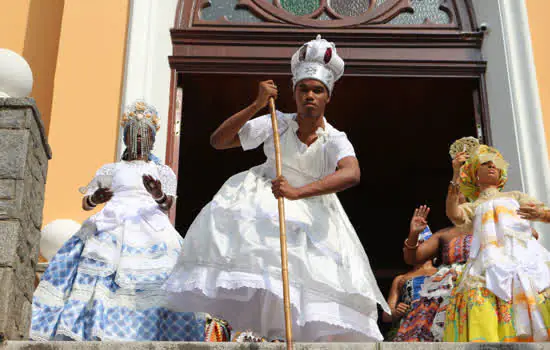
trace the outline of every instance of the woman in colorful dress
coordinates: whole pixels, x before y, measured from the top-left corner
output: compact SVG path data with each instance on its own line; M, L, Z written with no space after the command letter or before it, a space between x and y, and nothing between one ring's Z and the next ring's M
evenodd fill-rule
M470 157L464 156L465 163L454 173L447 199L447 215L457 225L473 230L474 236L468 262L451 298L446 317L444 341L487 342L543 341L548 339L548 331L550 327L550 304L548 300L550 283L550 253L535 239L530 223L518 215L518 208L531 205L547 210L541 202L521 192L501 192L507 180L508 165L497 149L481 144ZM458 199L461 191L471 202L460 205Z
M123 115L122 126L126 148L122 161L102 166L88 186L81 191L85 193L82 203L83 210L91 210L101 204L106 204L101 210L84 222L80 230L66 242L51 261L34 295L31 332L31 340L138 340L142 341L179 340L205 340L205 331L209 337L213 328L226 326L203 313L175 312L166 306L166 295L161 287L174 266L182 246L182 239L172 226L167 215L176 195L176 176L169 167L157 163L151 152L160 123L155 108L139 100Z
M445 228L437 232L428 240L419 245L419 236L427 227L427 217L430 210L427 206L421 206L416 212L411 222L410 233L404 244L404 257L407 264L418 265L437 258L442 262L436 273L425 279L419 294L420 297L402 321L394 341L403 342L432 342L442 341L446 307L457 277L459 276L468 257L472 236L454 227Z
M407 315L410 310L414 310L416 301L421 297L419 293L426 278L434 274L437 270L433 265L432 260L428 260L422 264L416 265L412 270L402 275L397 276L393 281L388 298L388 304L391 310L391 314L384 312L382 317L384 322L388 323L392 323L393 327L386 337L385 341L393 341L404 317ZM420 244L432 236L431 231L427 227L421 234L418 240Z

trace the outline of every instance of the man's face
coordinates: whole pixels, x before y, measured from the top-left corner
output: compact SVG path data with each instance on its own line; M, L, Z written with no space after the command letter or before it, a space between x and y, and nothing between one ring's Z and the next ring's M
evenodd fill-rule
M327 89L324 84L317 80L311 79L304 79L298 83L295 89L294 96L296 103L298 114L307 117L319 117L324 115L325 109L330 100L330 97Z

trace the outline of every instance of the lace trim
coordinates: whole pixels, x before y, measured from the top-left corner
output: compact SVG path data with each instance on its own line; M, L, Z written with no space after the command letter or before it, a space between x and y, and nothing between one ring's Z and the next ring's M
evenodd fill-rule
M340 306L339 314L326 313L322 312L322 308L317 308L314 313L308 312L307 317L303 315L300 303L296 302L309 298L302 296L300 298L298 290L292 286L290 288L290 299L293 309L292 315L298 326L302 327L311 322L319 322L332 325L347 330L361 333L373 339L381 341L383 339L377 325L377 313L376 309L370 310L370 313L362 313L348 306L340 300L336 301L328 300L321 303L331 302ZM264 280L258 279L248 279L239 278L239 281L231 280L218 280L217 286L211 289L203 287L203 283L199 281L189 281L181 285L178 292L184 292L199 291L205 296L209 298L215 298L215 291L219 289L233 290L244 287L253 289L262 290L275 294L279 299L283 299L282 285L279 287L266 288ZM305 294L321 296L326 300L325 295L320 295L309 290ZM342 321L342 314L344 317L348 322ZM171 292L176 291L168 288Z
M66 295L49 283L45 281L41 282L35 293L34 299L44 305L55 307L63 307L68 300L87 302L91 300L100 300L105 306L110 308L117 307L124 307L135 310L141 311L153 308L166 307L167 303L167 294L157 283L158 289L136 291L131 289L121 288L114 292L99 283L94 285L86 285L75 282L71 291L70 295Z
M175 174L171 168L165 165L158 165L159 178L161 182L162 188L165 193L170 196L176 197L177 193L177 179Z
M220 287L227 289L236 289L245 287L270 290L282 298L282 284L280 275L271 271L263 271L278 283L272 284L270 289L266 288L266 283L263 277L249 268L237 267L233 264L229 266L225 264L206 263L193 261L188 264L197 265L201 265L193 267L193 272L203 277L207 275L206 269L215 269L217 274L222 273L230 274L234 273L242 273L251 275L248 280L240 276L236 279L222 280L218 279L215 287L209 289L204 287L205 283L197 275L193 278L188 278L183 283L179 281L181 275L189 273L181 271L181 268L176 267L172 273L164 288L171 292L181 292L190 291L197 289L207 296L214 297L216 290ZM313 286L293 277L293 281L290 281L291 299L296 308L300 311L300 305L295 302L302 299L298 297L298 290L303 291L324 301L331 301L362 313L367 313L373 311L368 309L368 304L363 301L350 302L348 300L353 298L357 300L358 297L369 300L376 304L378 303L374 296L357 292L339 293L320 288L320 286ZM179 263L186 266L187 262L183 258ZM341 297L343 293L346 297Z
M465 265L461 263L457 263L450 266L443 266L433 275L426 279L420 292L421 297L433 298L450 296L451 292L454 287L457 276L460 276Z
M112 177L117 163L111 163L103 166L97 171L93 179L89 182L87 186L81 187L79 188L79 192L87 196L93 194L99 187L100 182L103 187L111 187Z

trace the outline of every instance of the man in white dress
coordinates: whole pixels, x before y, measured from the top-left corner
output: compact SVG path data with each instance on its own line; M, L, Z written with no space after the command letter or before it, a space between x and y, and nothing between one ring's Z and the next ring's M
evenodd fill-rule
M268 102L270 97L277 97L277 88L272 80L260 83L258 96L251 105L227 119L211 136L211 145L217 149L241 147L245 150L253 149L263 144L267 162L230 178L196 218L186 235L181 256L165 287L172 293L171 302L183 310L199 310L213 313L229 321L234 330L251 331L271 339L284 338L284 314L283 310L277 198L286 197L289 280L294 340L299 341L379 341L383 339L377 325L377 302L389 313L389 309L376 283L366 254L335 193L360 183L360 169L353 147L344 133L331 126L324 117L325 107L329 103L334 84L343 74L345 62L338 56L334 44L319 37L305 44L292 57L293 82L297 113L287 115L277 111L284 177L276 178L273 132L269 115L253 118Z

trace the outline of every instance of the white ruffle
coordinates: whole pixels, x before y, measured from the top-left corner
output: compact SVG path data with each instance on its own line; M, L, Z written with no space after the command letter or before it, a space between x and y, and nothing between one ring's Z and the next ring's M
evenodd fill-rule
M222 318L230 320L234 329L250 329L263 335L274 329L281 329L283 317L282 301L283 297L282 281L271 276L233 271L226 271L211 267L195 267L192 272L192 276L180 271L174 271L171 278L164 287L171 292L169 308L179 311L202 311L211 313L215 311ZM293 284L289 288L293 322L298 329L294 331L296 340L300 342L300 331L307 341L317 340L324 336L349 333L351 339L363 341L380 341L384 339L378 329L376 302L365 298L364 313L329 299L324 294ZM241 321L243 317L243 310L254 318L259 318L255 325ZM260 316L274 299L277 305L269 310L268 320Z

